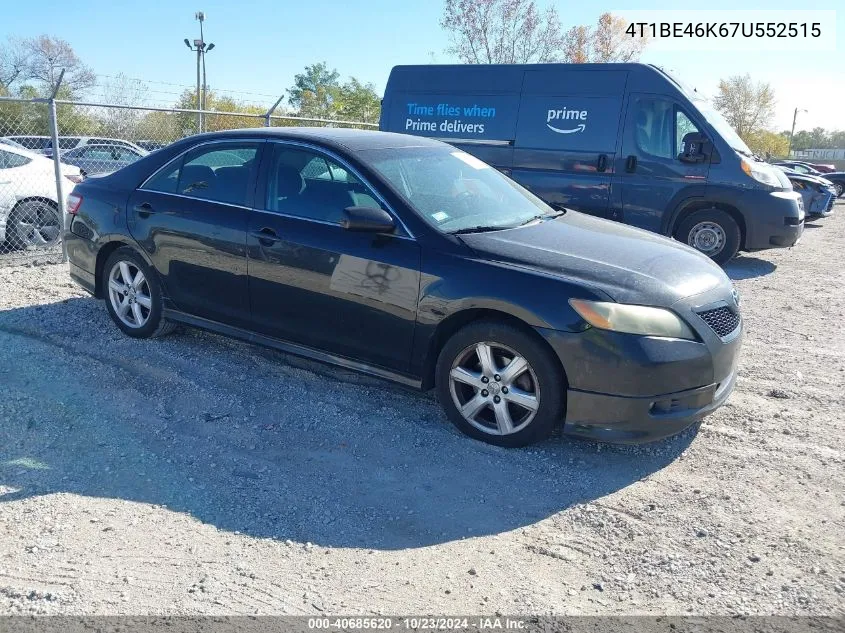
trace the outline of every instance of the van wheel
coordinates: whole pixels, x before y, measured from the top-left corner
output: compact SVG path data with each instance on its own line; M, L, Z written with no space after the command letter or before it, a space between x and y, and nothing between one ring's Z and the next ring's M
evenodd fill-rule
M719 264L725 264L737 254L741 240L741 232L737 223L730 214L719 209L712 208L694 212L685 218L678 227L675 233L675 238L686 243L709 257Z
M520 447L546 439L562 416L565 398L565 379L551 351L528 332L508 324L494 321L479 321L463 327L446 342L439 355L435 372L436 393L441 406L458 429L473 438L502 447Z

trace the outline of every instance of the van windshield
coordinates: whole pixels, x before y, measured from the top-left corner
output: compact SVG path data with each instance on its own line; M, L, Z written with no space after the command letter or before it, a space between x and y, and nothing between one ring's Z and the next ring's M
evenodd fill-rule
M696 89L688 85L671 71L662 67L659 69L674 82L699 111L704 118L712 125L723 139L735 150L751 157L753 153L725 119L721 113L716 110L700 95Z
M753 153L725 119L721 113L716 110L702 99L698 98L693 100L693 103L699 111L733 149L750 157Z
M451 147L416 147L366 150L359 153L360 158L385 178L426 221L440 231L447 233L458 233L513 228L533 221L560 214L531 193L490 166L471 155Z

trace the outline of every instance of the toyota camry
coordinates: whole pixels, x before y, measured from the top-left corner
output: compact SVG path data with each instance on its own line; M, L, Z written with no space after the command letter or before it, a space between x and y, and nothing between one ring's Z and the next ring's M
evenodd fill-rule
M107 176L88 178L68 195L66 241L72 278L104 303L116 326L128 336L143 338L164 335L180 322L425 389L433 388L449 419L465 434L493 444L514 448L544 439L560 424L565 433L610 441L639 442L676 434L722 404L733 390L742 332L738 295L719 265L682 243L618 223L548 206L533 194L478 159L438 140L361 130L272 128L211 133L183 139Z

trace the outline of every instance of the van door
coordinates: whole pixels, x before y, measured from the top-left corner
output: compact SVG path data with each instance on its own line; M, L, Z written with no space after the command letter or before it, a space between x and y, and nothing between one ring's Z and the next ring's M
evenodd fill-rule
M550 68L526 71L514 144L512 177L553 207L567 207L602 217L609 217L612 176L616 157L627 72L615 70L590 70Z
M709 161L698 164L683 163L678 159L684 135L701 129L679 103L663 95L639 93L630 93L621 151L615 171L618 184L613 204L616 218L628 224L656 232L666 232L670 215L682 201L692 198L703 197L709 170Z

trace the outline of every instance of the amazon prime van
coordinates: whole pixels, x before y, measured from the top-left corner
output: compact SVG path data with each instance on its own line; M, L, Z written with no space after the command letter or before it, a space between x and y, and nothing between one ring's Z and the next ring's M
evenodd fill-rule
M541 65L453 65L397 66L392 70L382 103L381 130L443 139L499 169L556 208L568 208L630 224L682 240L723 264L738 252L795 245L804 230L803 202L783 174L754 155L720 114L695 92L659 68L641 64L545 64Z

